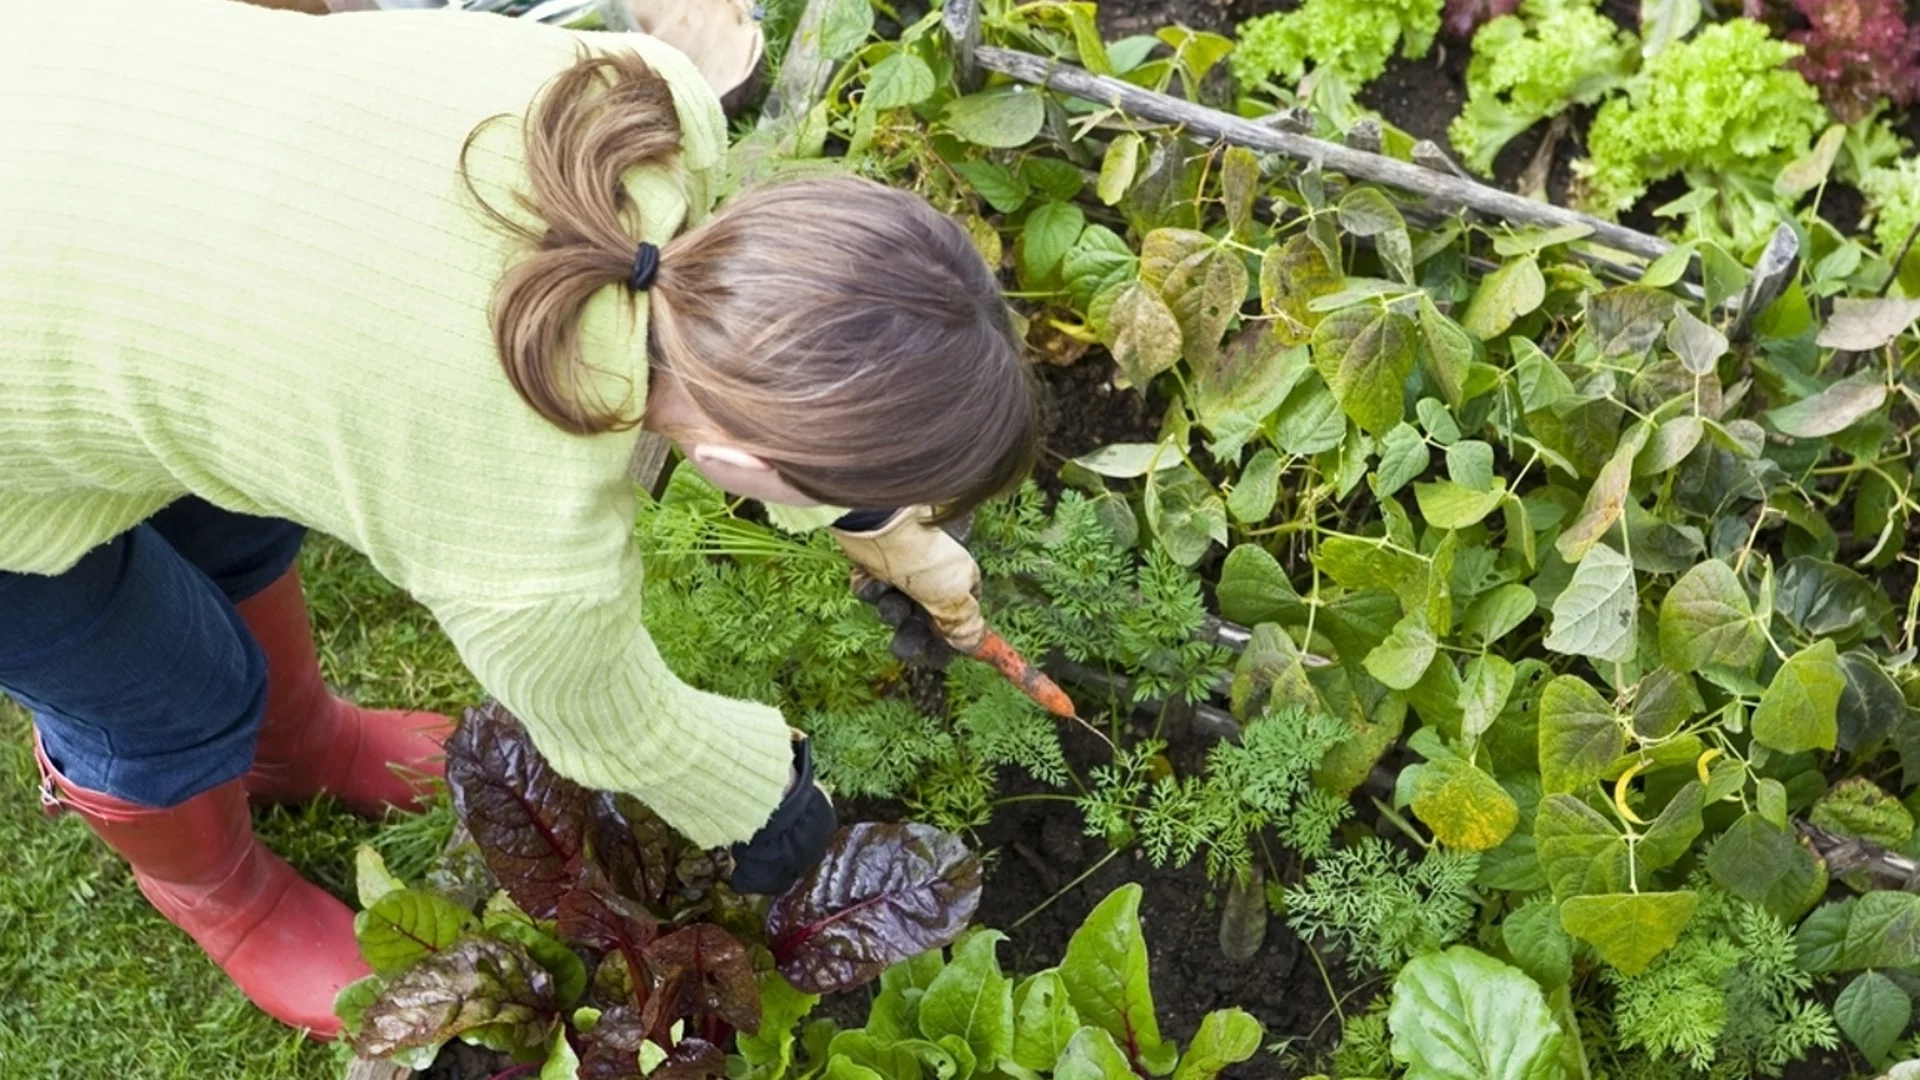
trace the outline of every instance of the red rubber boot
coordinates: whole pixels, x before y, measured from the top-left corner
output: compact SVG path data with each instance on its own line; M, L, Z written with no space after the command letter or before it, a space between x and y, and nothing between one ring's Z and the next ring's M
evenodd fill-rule
M417 811L430 799L431 780L445 776L442 745L454 726L451 719L433 713L366 710L333 696L323 682L297 570L290 570L267 588L235 606L266 654L269 668L267 702L252 769L244 779L246 790L256 803L302 803L324 792L336 795L353 811L373 818L382 815L388 806Z
M255 1004L275 1018L324 1040L337 1037L341 1027L332 1006L339 989L371 973L362 959L353 934L353 913L336 898L301 878L293 868L262 845L253 833L246 792L237 779L168 809L152 809L74 786L56 773L36 739L36 752L44 781L43 797L50 811L71 810L132 867L138 887L160 913L190 936Z

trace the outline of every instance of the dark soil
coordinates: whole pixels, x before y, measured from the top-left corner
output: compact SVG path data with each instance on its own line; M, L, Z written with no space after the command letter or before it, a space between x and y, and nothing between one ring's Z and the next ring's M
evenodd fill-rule
M1156 439L1166 403L1156 395L1150 398L1134 391L1114 389L1115 366L1105 350L1095 350L1073 365L1061 367L1042 365L1034 369L1043 389L1043 446L1042 475L1051 477L1063 462L1113 443L1151 441Z
M1141 913L1149 952L1153 993L1164 1036L1187 1042L1207 1012L1234 1007L1245 1009L1264 1025L1267 1044L1291 1039L1328 1049L1340 1031L1332 1000L1312 958L1281 920L1269 919L1264 946L1248 961L1236 964L1224 958L1219 947L1220 897L1198 865L1176 872L1156 871L1136 849L1097 866L1110 852L1105 839L1085 836L1079 810L1064 801L1014 803L999 810L979 840L996 853L979 917L984 925L1005 927L1026 919L1012 934L1005 958L1011 969L1027 972L1058 964L1069 938L1096 904L1129 881L1143 886ZM1232 1080L1280 1080L1300 1075L1284 1067L1276 1056L1264 1053L1222 1074ZM1205 739L1190 736L1177 739L1171 753L1184 769L1205 750ZM1084 751L1104 750L1086 736ZM1072 884L1091 869L1086 881Z
M469 1046L456 1040L442 1049L432 1066L424 1072L415 1074L416 1080L489 1080L511 1064L506 1055Z
M1219 946L1219 896L1198 864L1179 871L1155 870L1138 849L1110 858L1106 840L1085 835L1078 808L1055 797L1009 803L995 810L991 822L970 840L987 855L988 878L976 923L1005 930L1010 938L1001 951L1002 967L1021 976L1058 965L1072 935L1095 905L1120 886L1136 882L1144 889L1140 912L1148 945L1153 995L1164 1037L1187 1043L1207 1012L1238 1006L1264 1024L1266 1045L1291 1039L1295 1051L1329 1050L1340 1032L1327 985L1299 939L1278 919L1269 920L1263 946L1249 961L1236 964L1224 959ZM1211 740L1169 718L1170 755L1178 769L1197 768ZM1221 1075L1229 1080L1293 1080L1302 1075L1265 1051ZM1088 734L1068 734L1068 759L1081 771L1106 760L1106 749ZM821 1010L846 1024L863 1023L869 996L860 992L825 1004ZM890 820L903 816L897 804L863 802L843 807L843 819ZM1058 795L1057 791L1009 769L1001 779L1007 796ZM1133 738L1151 737L1153 717L1143 714ZM1344 994L1351 986L1330 958L1336 990ZM1365 1005L1362 997L1346 1004L1349 1009Z
M1151 34L1168 25L1183 25L1190 28L1231 35L1233 28L1241 21L1269 11L1284 10L1299 6L1295 0L1128 0L1101 0L1098 15L1103 37L1109 41L1137 34Z

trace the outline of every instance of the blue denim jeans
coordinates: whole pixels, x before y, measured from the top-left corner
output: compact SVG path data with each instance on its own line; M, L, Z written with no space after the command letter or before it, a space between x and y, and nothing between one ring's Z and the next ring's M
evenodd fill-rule
M234 606L278 579L294 563L306 530L289 522L238 515L189 497L87 555L65 574L50 576L0 572L0 689L30 710L52 763L71 784L147 806L170 807L244 774L251 764L266 697L267 661Z

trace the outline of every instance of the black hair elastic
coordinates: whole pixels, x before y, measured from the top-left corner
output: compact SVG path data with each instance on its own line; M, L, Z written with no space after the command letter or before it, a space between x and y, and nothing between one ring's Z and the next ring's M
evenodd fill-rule
M627 283L630 290L634 292L645 292L654 281L659 266L660 250L655 244L642 241L638 246Z

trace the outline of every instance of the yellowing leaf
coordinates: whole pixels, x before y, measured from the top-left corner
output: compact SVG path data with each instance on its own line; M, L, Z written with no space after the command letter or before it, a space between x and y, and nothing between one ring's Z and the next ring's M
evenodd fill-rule
M1837 736L1837 707L1846 682L1834 641L1825 639L1800 651L1783 664L1766 690L1752 718L1752 735L1757 742L1785 753L1835 748Z
M1132 186L1136 175L1139 152L1142 142L1141 136L1133 133L1124 133L1112 139L1103 158L1096 186L1096 193L1103 203L1110 206L1118 203Z
M1276 317L1274 332L1285 345L1306 343L1321 317L1309 308L1313 301L1338 291L1344 278L1307 234L1295 235L1284 244L1271 247L1263 253L1259 282L1262 310Z
M1559 537L1555 546L1568 563L1579 563L1620 517L1624 510L1635 459L1648 440L1648 427L1643 424L1635 424L1621 441L1588 492L1580 515Z
M1625 749L1625 732L1609 702L1577 675L1561 675L1542 688L1539 705L1538 747L1543 786L1547 793L1570 792L1605 775L1609 766Z
M1404 385L1415 364L1414 325L1411 319L1373 303L1361 303L1326 315L1312 334L1314 362L1345 413L1368 434L1384 435L1405 418Z
M1232 146L1225 151L1221 168L1221 190L1225 213L1232 235L1244 239L1251 231L1254 204L1258 194L1262 171L1257 155L1244 147Z
M1173 265L1159 287L1181 329L1186 360L1196 372L1206 373L1219 358L1221 339L1239 311L1248 287L1248 273L1239 253L1230 248L1215 244Z
M1638 975L1663 953L1672 948L1697 907L1697 895L1689 891L1665 893L1621 893L1572 897L1561 904L1562 925L1570 934L1593 945L1603 959L1626 975Z
M1169 306L1156 290L1143 282L1136 281L1120 286L1108 320L1109 347L1128 385L1144 388L1154 376L1173 367L1181 355L1182 340L1180 328Z
M1461 758L1443 758L1420 767L1411 804L1415 815L1433 831L1438 842L1463 851L1488 851L1504 842L1518 824L1518 805L1493 777Z

